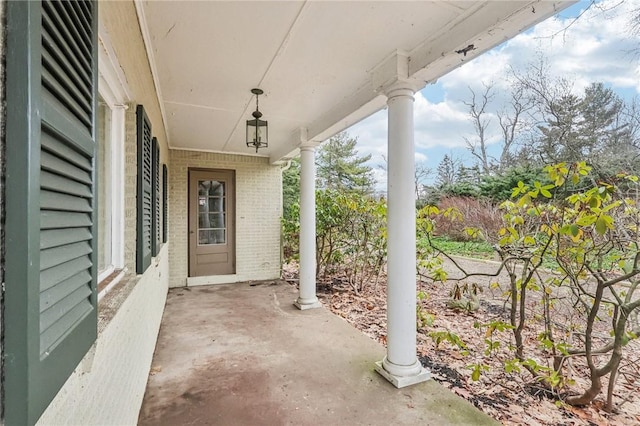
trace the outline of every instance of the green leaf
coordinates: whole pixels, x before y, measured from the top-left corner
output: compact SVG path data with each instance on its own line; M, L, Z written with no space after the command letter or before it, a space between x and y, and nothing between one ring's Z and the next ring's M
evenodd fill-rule
M586 227L591 225L596 221L597 217L596 215L585 215L576 220L576 224L580 226Z
M599 217L596 221L595 224L595 229L598 234L603 235L605 234L608 228L606 221L603 217Z
M578 235L580 228L576 225L574 224L570 226L570 231L572 236L574 236L574 237Z
M473 381L478 381L480 377L481 374L480 369L478 365L476 365L473 370L471 377Z

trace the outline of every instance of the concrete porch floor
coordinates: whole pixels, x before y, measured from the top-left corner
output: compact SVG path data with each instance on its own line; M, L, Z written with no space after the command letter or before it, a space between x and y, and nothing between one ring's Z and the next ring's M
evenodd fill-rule
M383 359L385 348L324 308L299 312L292 304L298 294L293 287L280 280L256 283L180 288L170 290L139 421L140 425L441 425L457 424L480 425L498 423L432 380L402 389L396 389L374 371L374 362Z

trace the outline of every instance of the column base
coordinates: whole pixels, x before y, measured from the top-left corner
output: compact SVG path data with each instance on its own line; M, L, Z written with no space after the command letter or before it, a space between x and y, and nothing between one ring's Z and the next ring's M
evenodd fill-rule
M377 372L397 388L402 388L429 380L431 376L430 370L426 369L416 360L417 365L406 367L399 367L412 374L406 375L400 375L391 373L385 369L384 365L388 363L386 356L383 361L379 361L375 363L375 371Z
M304 299L299 298L292 304L300 310L306 310L311 309L318 308L322 307L322 305L318 300L316 297L314 300Z

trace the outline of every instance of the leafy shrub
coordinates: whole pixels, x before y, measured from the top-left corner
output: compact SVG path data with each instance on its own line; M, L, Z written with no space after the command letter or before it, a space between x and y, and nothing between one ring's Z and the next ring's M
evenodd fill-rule
M386 227L386 202L383 198L379 200L357 192L342 191L326 189L316 191L316 276L338 275L346 280L357 294L371 281L376 281L386 261L386 244L387 240ZM291 211L291 218L283 221L285 258L290 259L298 257L299 221L299 209L296 205Z
M491 202L468 197L445 197L440 200L438 207L440 211L455 210L460 213L457 215L439 215L435 217L435 235L445 236L456 241L469 241L477 238L477 235L470 235L466 228L472 227L481 230L483 236L495 235L502 226L502 216L497 206L493 205Z
M506 306L509 312L507 323L481 325L489 338L494 331L510 330L513 336L509 358L503 362L506 373L527 371L539 385L556 397L571 405L589 405L606 387L606 410L613 410L616 381L624 367L635 363L635 359L625 357L625 346L640 335L638 316L640 309L640 215L637 197L631 198L626 195L640 193L640 179L636 176L620 174L610 181L595 179L584 161L572 164L560 163L545 167L545 179L528 184L520 180L511 191L512 199L501 203L502 225L495 235L497 251L502 261L496 271L491 273L473 273L454 263L464 277L483 275L494 278L503 270L507 273ZM459 207L442 209L431 206L417 212L419 228L428 237L421 240L433 241L428 235L438 228L434 225L441 215L459 216ZM581 373L589 382L578 395L562 394L573 381L571 376ZM427 249L430 271L434 280L442 280L441 263L433 260L433 256ZM477 380L485 369L483 364L471 364L473 380ZM497 348L491 339L486 339L485 357L491 355ZM540 322L545 330L536 335L530 326L531 322ZM454 337L443 333L431 337L456 343ZM544 269L545 259L553 259L552 273ZM543 350L543 360L532 357L535 348ZM447 257L446 253L432 246L434 250ZM465 219L465 224L473 226L472 220ZM579 362L584 369L575 368Z
M483 177L480 186L479 195L495 202L510 200L513 188L517 186L519 182L530 185L537 181L548 181L543 171L539 168L521 166L508 169L507 171L499 175L488 175Z

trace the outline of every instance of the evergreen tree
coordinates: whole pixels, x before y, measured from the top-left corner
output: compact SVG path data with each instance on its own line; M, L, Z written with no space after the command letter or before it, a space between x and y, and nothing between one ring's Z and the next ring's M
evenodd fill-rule
M371 159L371 155L359 156L355 148L357 142L357 138L352 138L345 132L341 132L321 145L316 158L316 174L318 187L322 189L327 189L347 191L354 191L366 193L373 191L374 181L372 168L364 164Z
M568 93L547 105L547 123L539 127L541 133L540 146L544 162L551 163L563 161L570 162L587 160L596 166L603 165L613 158L619 157L618 153L629 141L625 124L620 122L624 102L609 88L605 88L602 83L592 83L585 90L581 97Z
M436 182L437 186L441 188L453 185L456 181L457 176L458 172L458 162L454 160L447 153L441 161L438 166L436 171L437 175L436 178Z

